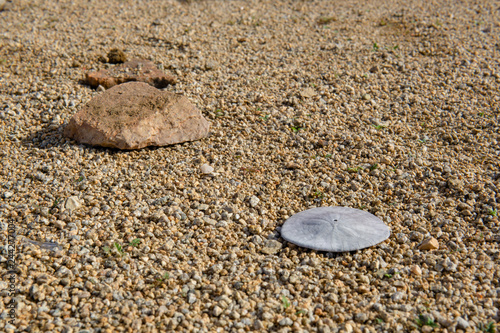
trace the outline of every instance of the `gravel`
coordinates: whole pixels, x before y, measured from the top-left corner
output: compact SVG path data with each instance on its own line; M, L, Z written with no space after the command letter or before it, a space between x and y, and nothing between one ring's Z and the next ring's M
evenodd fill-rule
M10 297L5 280L1 282L0 331L11 332L157 332L170 331L215 332L232 331L384 332L419 330L419 314L432 319L444 331L472 330L500 320L500 226L497 213L500 208L499 23L498 4L493 1L455 3L447 1L223 1L104 1L6 1L0 14L0 178L1 264L6 268L8 221L17 226L16 269L16 320L7 323ZM116 66L100 62L113 47L123 51L129 59L144 57L178 78L178 83L165 89L186 95L211 122L211 135L204 140L171 146L126 152L78 145L60 135L71 116L100 92L79 83L87 72ZM373 248L338 254L302 249L279 238L283 221L300 211L321 206L343 206L369 211L390 227L393 236ZM439 249L418 250L421 240L436 238ZM65 207L66 202L80 203L72 210ZM430 331L433 325L422 325L422 330Z

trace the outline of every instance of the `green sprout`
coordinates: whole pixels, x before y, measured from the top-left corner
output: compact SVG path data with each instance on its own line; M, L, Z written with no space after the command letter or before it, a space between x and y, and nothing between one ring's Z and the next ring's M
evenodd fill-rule
M260 119L262 119L263 121L267 121L269 119L270 115L268 114L269 115L261 116Z
M294 133L296 133L300 130L305 129L302 127L298 127L292 126L291 129Z
M387 127L386 125L372 125L376 128L374 129L380 130Z
M84 178L85 177L81 176L75 180L77 181L75 182L80 182L84 180Z
M219 117L224 115L224 113L221 109L217 109L215 113L217 114L214 116Z
M283 308L286 309L291 306L290 302L286 296L282 295L281 299Z
M386 273L382 276L389 279L391 278L395 275L401 274L398 272L393 273L395 274Z
M371 164L370 169L371 171L376 170L378 168L378 164L376 163L372 165Z
M60 198L56 198L53 202L53 203L50 209L51 210L55 208L56 208L60 201Z
M496 209L489 209L488 211L488 215L495 216L497 216L498 212L498 210Z
M298 310L296 313L296 315L304 314L308 314L307 313L305 310L301 309L302 310Z
M121 245L117 242L113 242L115 243L113 244L118 253L123 256L124 254L124 252Z
M111 250L108 246L104 246L103 249L105 253L109 255L111 251Z
M315 191L317 192L314 192L312 196L315 198L320 199L324 198L324 193L320 191Z
M387 25L387 21L386 21L383 19L382 19L379 24L380 26L384 26Z
M482 332L492 333L496 333L496 326L494 322L493 321L486 324L480 323L477 325L478 329Z
M327 158L331 158L332 156L332 154L327 154L323 157Z
M433 320L421 314L420 313L418 317L415 321L418 327L426 326L425 325L433 327L438 327L438 323L437 325Z
M376 43L374 43L373 46L373 51L375 51L379 50L379 45Z
M170 273L166 272L159 278L158 277L154 283L154 284L158 286L159 285L165 283L168 278L169 280L169 274Z
M349 172L354 173L358 172L363 169L361 166L357 166L359 167L349 168L347 169Z
M379 324L383 323L385 321L381 318L376 318L376 322Z
M132 240L129 244L129 246L137 247L141 242L141 239L135 238L137 239Z

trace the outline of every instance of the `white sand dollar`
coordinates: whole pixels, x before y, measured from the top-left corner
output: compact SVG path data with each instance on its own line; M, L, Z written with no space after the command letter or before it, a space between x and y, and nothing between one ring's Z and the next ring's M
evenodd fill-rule
M379 243L387 239L390 234L390 230L378 217L365 211L352 208L342 207L320 207L307 210L296 214L287 219L281 229L281 236L286 240L299 246L321 251L336 252L353 251L369 247Z

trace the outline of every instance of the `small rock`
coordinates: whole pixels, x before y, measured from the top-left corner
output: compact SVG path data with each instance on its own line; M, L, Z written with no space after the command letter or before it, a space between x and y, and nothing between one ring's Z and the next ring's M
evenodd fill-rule
M85 80L87 84L94 88L98 87L100 85L107 89L123 83L134 81L144 82L157 88L161 89L176 83L176 78L172 76L166 75L163 71L159 70L155 64L151 61L142 59L135 59L117 66L111 69L88 73L86 75Z
M450 241L447 244L447 246L451 249L449 250L456 251L459 247L455 242L451 241Z
M449 272L455 272L457 268L457 264L453 263L450 259L451 258L446 258L443 263L442 263L445 270Z
M346 323L344 327L344 331L347 333L351 333L353 332L353 328L351 324L347 323Z
M413 265L412 267L411 265L410 271L413 275L420 276L422 273L421 268L419 266L415 265Z
M316 142L316 146L320 148L325 147L329 145L329 141L327 140L321 139Z
M432 250L439 249L439 244L438 240L433 237L432 237L423 241L418 247L419 250Z
M428 325L425 325L421 327L421 332L425 333L429 333L433 331L434 329L433 327Z
M260 330L264 329L264 325L263 325L262 321L257 319L256 321L255 319L253 326L255 330Z
M66 267L65 266L61 266L57 272L56 270L55 276L58 277L62 277L70 275L72 275L72 272Z
M66 226L66 223L64 221L58 220L54 220L56 221L52 221L52 224L56 226L57 228L62 229Z
M402 292L395 292L391 297L391 299L395 302L397 302L403 299L405 294Z
M208 209L210 207L206 204L201 204L196 208L199 210L204 211Z
M279 325L282 326L290 326L294 323L293 322L290 318L286 317L284 318L279 321Z
M409 236L411 241L421 242L423 240L424 236L423 234L417 231L412 231Z
M362 99L367 101L371 100L371 95L369 94L364 94L362 97Z
M288 169L293 170L300 169L300 165L294 162L289 162L285 164L285 168Z
M117 48L114 48L110 50L107 55L108 59L108 62L114 64L123 63L127 61L127 58L124 52L121 50Z
M217 68L217 64L216 63L211 61L207 61L205 64L205 70L213 70Z
M70 196L66 201L64 206L66 210L68 210L71 212L80 208L82 205L77 196Z
M396 239L398 243L403 244L408 243L409 241L408 237L405 234L401 233L397 233L396 235Z
M371 73L375 73L378 72L379 69L377 65L374 66L369 69L369 70Z
M457 322L457 328L459 329L466 330L470 327L469 322L461 317L458 317L456 318Z
M260 199L259 198L255 196L251 196L249 200L250 206L252 207L256 207L260 201Z
M392 163L392 161L390 157L386 156L382 156L381 161L380 159L381 163L383 163L388 165Z
M214 316L218 317L222 314L223 310L223 309L216 305L215 305L212 312Z
M189 293L187 297L188 303L191 304L195 303L197 299L196 300L196 295L193 293Z
M267 254L276 254L282 248L282 244L278 241L274 240L267 240L264 245L264 246L261 250L262 253Z
M214 169L214 168L207 164L202 164L200 167L200 172L203 174L209 174L213 173Z
M308 98L316 96L318 94L313 90L315 89L310 88L306 88L300 93L303 98Z
M14 193L10 191L7 191L3 193L3 197L6 199L7 199L13 196L14 194Z
M81 143L98 146L122 149L138 149L150 146L163 146L188 141L198 140L208 135L210 125L197 108L184 96L166 91L159 90L145 83L139 82L131 82L116 86L95 97L77 113L73 116L64 130L64 135Z
M369 318L367 314L365 313L357 313L354 318L355 322L362 323L366 322Z

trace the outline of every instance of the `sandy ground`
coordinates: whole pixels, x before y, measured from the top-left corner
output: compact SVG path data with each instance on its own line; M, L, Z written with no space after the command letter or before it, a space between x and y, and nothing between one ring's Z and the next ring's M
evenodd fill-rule
M1 273L0 332L244 332L248 331L311 332L443 332L480 331L493 332L500 319L500 226L498 218L500 203L500 93L500 7L496 1L19 1L7 1L0 13L0 173ZM186 95L211 122L211 136L200 141L128 152L84 146L61 136L66 122L94 96L103 93L80 83L86 72L115 66L101 61L116 46L130 58L148 58L179 81L165 89ZM391 228L391 237L377 246L351 253L324 253L298 247L280 238L280 227L292 214L318 206L346 206L372 212ZM438 241L438 250L418 250L419 244L432 237ZM214 168L214 175L205 176L199 167L206 164Z

